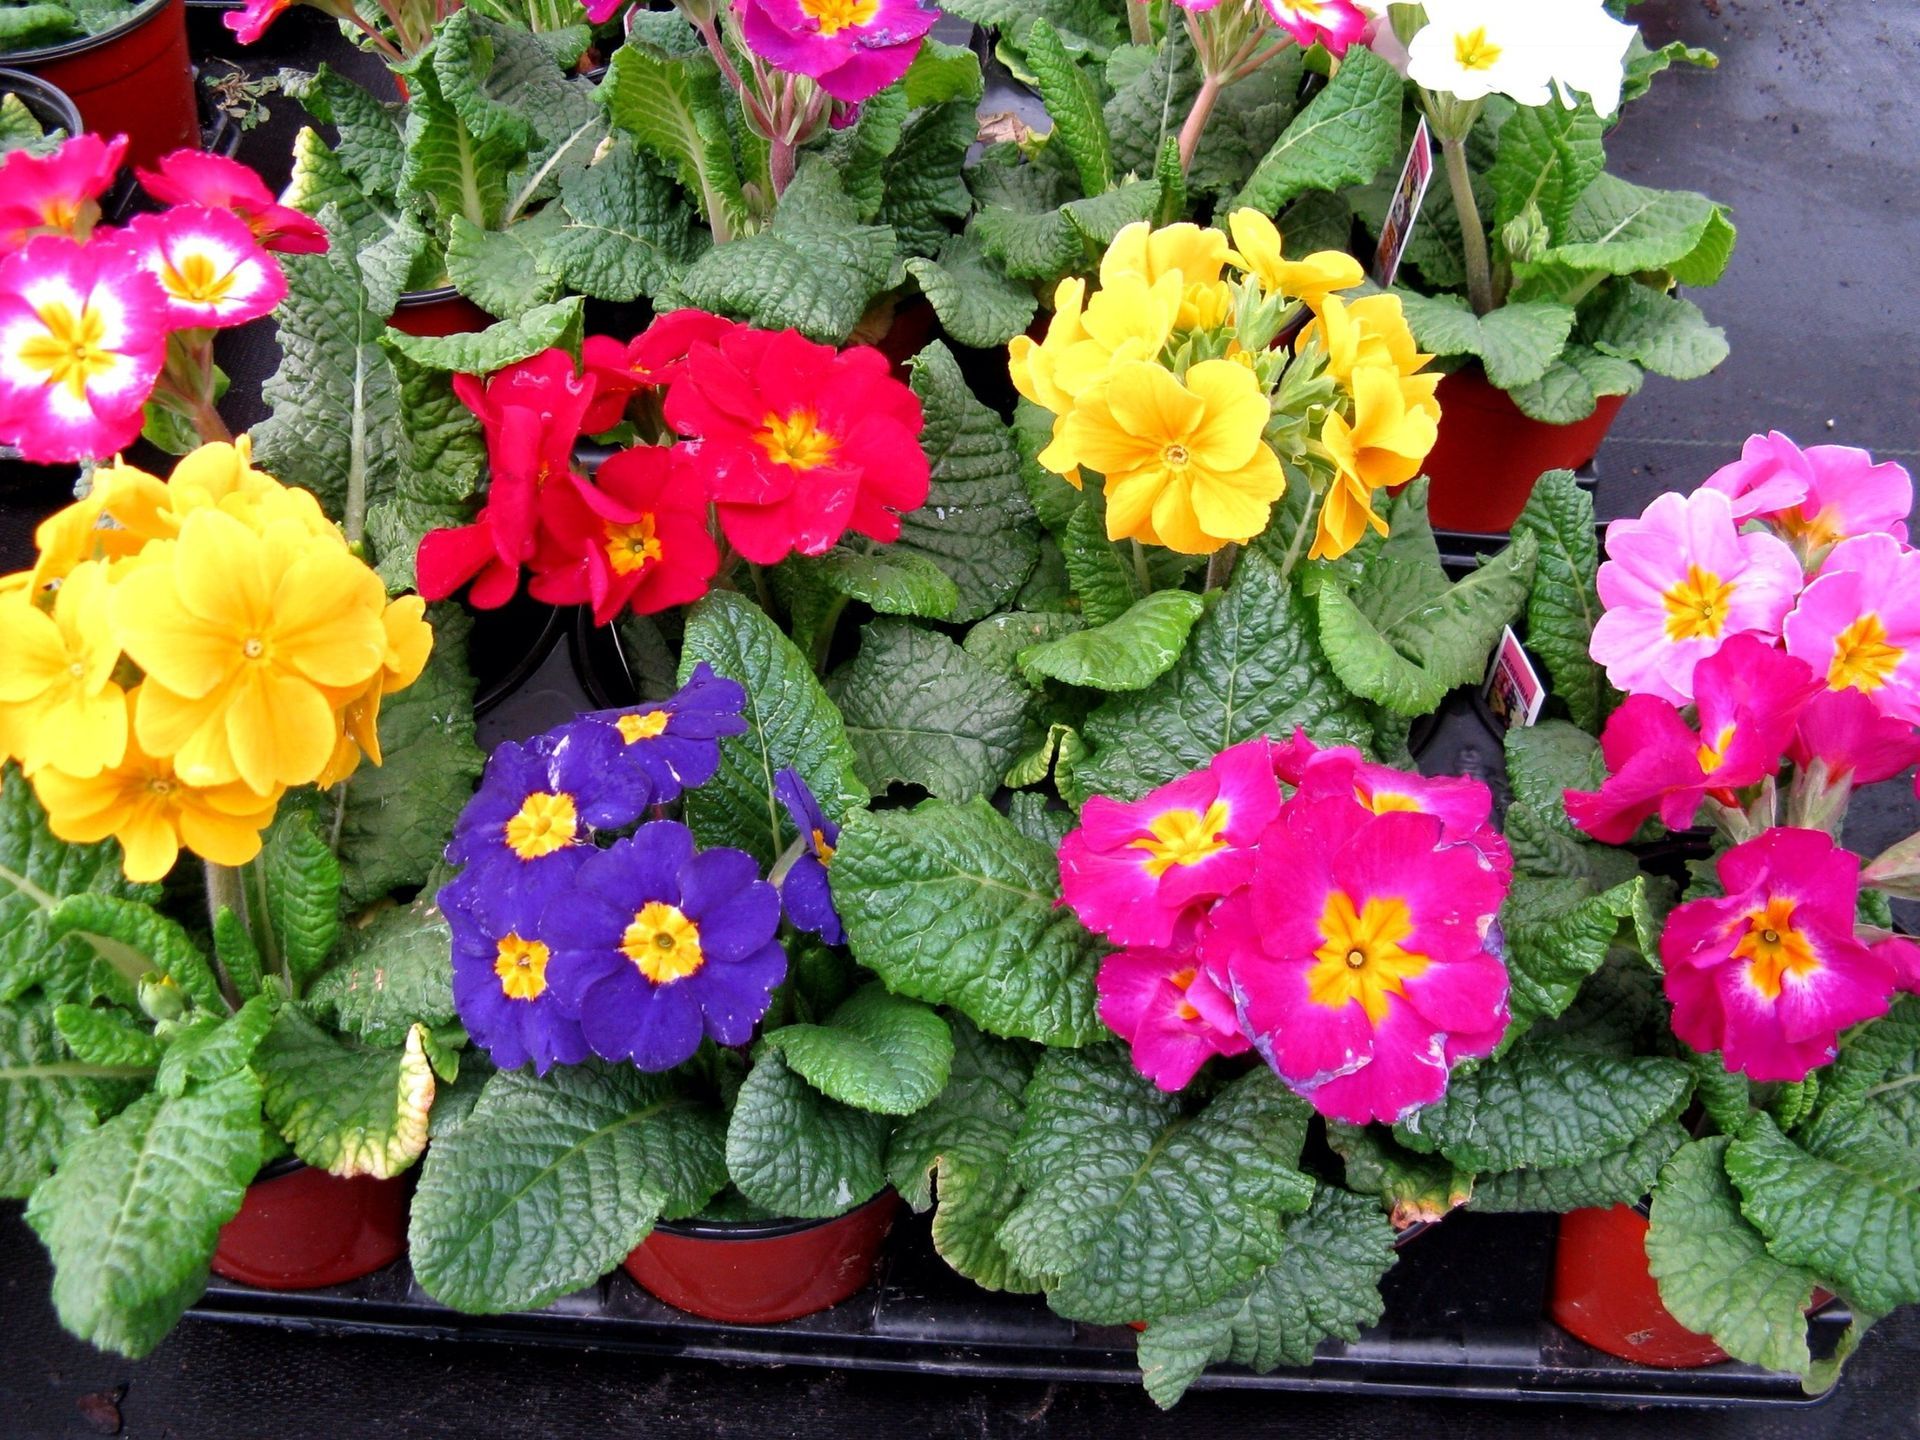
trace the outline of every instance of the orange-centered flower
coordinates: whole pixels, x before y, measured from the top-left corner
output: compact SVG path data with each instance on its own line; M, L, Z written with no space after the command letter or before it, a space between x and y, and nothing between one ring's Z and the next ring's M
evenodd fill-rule
M502 993L509 999L527 1001L538 999L547 990L546 971L550 957L549 946L542 941L524 939L516 933L510 932L498 940L494 970L500 981Z
M619 948L649 982L662 987L697 973L705 962L698 924L676 906L660 901L650 901L638 911L624 933Z
M567 793L535 792L527 796L519 809L505 824L505 843L522 860L541 859L575 842L579 831L577 811L573 797Z
M1130 843L1130 848L1143 850L1151 857L1144 868L1156 880L1172 868L1195 865L1229 848L1225 836L1231 813L1227 800L1215 800L1203 813L1190 808L1172 808L1153 818L1148 825L1149 834Z
M1785 976L1802 977L1821 968L1808 938L1793 924L1796 902L1792 897L1775 895L1748 914L1746 931L1734 947L1734 957L1748 962L1748 977L1755 989L1770 1001L1779 998Z
M1667 590L1662 597L1666 612L1666 630L1669 638L1676 641L1700 638L1717 639L1726 625L1728 607L1734 591L1734 584L1694 563L1688 567L1685 578Z
M782 416L770 413L763 419L763 427L754 438L771 461L801 470L812 470L831 462L838 450L839 443L835 436L820 427L818 415L808 409L796 409Z
M1319 923L1322 940L1307 978L1309 1000L1336 1010L1358 1000L1372 1025L1378 1028L1388 1016L1389 996L1404 996L1404 982L1422 974L1430 963L1427 956L1404 949L1401 943L1415 933L1409 906L1401 899L1368 897L1357 911L1347 892L1336 889L1328 895Z

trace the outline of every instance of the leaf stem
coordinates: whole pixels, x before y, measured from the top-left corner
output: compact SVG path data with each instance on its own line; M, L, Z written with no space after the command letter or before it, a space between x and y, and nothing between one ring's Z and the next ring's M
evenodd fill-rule
M1304 544L1305 538L1317 515L1315 500L1310 498L1305 507L1300 521L1291 539L1281 567L1282 582L1289 580L1298 560Z
M1229 542L1209 556L1205 576L1204 590L1209 591L1224 588L1231 576L1240 547L1236 543Z
M1144 546L1136 539L1131 541L1131 555L1135 579L1143 597L1153 592L1153 587Z
M231 911L244 927L248 924L248 911L240 870L208 860L204 862L205 880L210 921L217 926L222 911ZM208 956L223 998L232 1012L241 1007L238 991L216 951Z
M1147 0L1129 0L1126 6L1128 18L1130 43L1137 45L1151 45L1153 41L1151 21L1147 6Z

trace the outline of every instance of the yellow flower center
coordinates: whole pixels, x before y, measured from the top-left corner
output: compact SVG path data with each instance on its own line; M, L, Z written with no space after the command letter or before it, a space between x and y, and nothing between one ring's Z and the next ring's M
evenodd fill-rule
M1730 724L1721 728L1710 743L1703 741L1697 752L1697 759L1704 773L1711 774L1724 763L1726 753L1736 733L1736 727Z
M801 7L806 14L818 22L820 35L831 36L843 28L863 26L871 22L879 10L879 0L801 0Z
M1183 994L1190 989L1196 977L1196 970L1190 967L1175 972L1168 977L1170 983ZM1176 1007L1176 1015L1180 1020L1190 1022L1199 1018L1199 1012L1189 1001L1183 1000Z
M171 259L164 261L159 276L162 284L174 298L195 304L217 305L226 299L236 284L236 274L231 271L221 272L207 254L195 252L185 255L176 265Z
M648 564L661 558L664 551L655 531L655 520L652 513L644 513L640 520L631 524L604 523L606 550L615 571L623 576L641 570Z
M75 400L83 399L89 381L113 368L118 356L100 347L106 331L105 319L92 306L84 307L78 316L62 301L51 301L36 311L46 333L29 337L20 344L16 358L29 369L48 375L53 385L64 385Z
M160 776L155 776L147 781L147 789L154 795L164 798L170 796L175 787L173 780Z
M1675 641L1703 638L1718 639L1725 625L1728 608L1734 592L1734 585L1694 564L1690 564L1685 579L1669 589L1663 597L1667 615L1664 628L1669 639Z
M1770 1001L1779 998L1785 975L1802 976L1818 970L1820 965L1806 937L1792 925L1795 901L1787 897L1771 897L1764 906L1747 914L1747 930L1735 947L1734 957L1748 961L1748 977L1758 992Z
M815 826L811 833L812 846L816 856L823 866L830 863L835 852L835 847L826 840L823 830Z
M655 738L667 730L670 717L669 711L660 710L643 713L622 715L615 723L626 745L645 739Z
M1404 982L1422 973L1431 964L1428 956L1404 949L1400 943L1414 934L1411 913L1405 901L1397 898L1368 898L1358 910L1347 892L1336 890L1329 895L1318 923L1323 942L1315 951L1316 963L1308 973L1308 997L1314 1003L1337 1010L1357 1001L1364 1009L1371 1025L1377 1027L1387 1018L1391 995L1404 996Z
M809 470L828 464L838 451L838 438L819 427L818 416L812 410L796 409L781 417L770 413L763 419L763 428L753 437L772 461L801 470Z
M507 846L520 859L530 861L544 857L574 842L579 828L576 808L572 796L565 793L533 792L527 796L518 812L506 822L505 833Z
M497 956L494 967L504 993L509 999L530 1001L538 998L546 989L545 973L550 957L549 947L541 941L524 939L512 932L497 942Z
M1130 842L1129 848L1144 850L1151 857L1144 867L1149 875L1157 879L1174 866L1192 866L1229 848L1224 832L1229 822L1230 808L1225 800L1215 800L1203 815L1191 808L1174 808L1161 813L1149 825L1149 836Z
M1503 53L1503 48L1488 39L1486 27L1480 26L1471 30L1457 33L1454 38L1455 59L1461 68L1468 71L1483 71L1491 69L1498 63Z
M1888 643L1886 628L1877 614L1870 612L1859 617L1836 637L1834 655L1828 674L1829 687L1837 690L1851 688L1870 693L1884 686L1904 657L1904 648Z
M1188 448L1182 443L1170 443L1164 447L1162 454L1163 463L1169 468L1177 469L1185 467L1189 463L1190 455Z
M1385 790L1377 790L1369 793L1356 785L1354 798L1377 815L1400 812L1422 813L1419 800L1407 794Z
M620 949L654 985L667 985L698 972L704 962L697 923L673 905L651 900L638 912L624 933Z
M79 206L71 198L63 196L42 201L42 216L45 226L69 232L74 228L79 216Z
M249 660L260 660L266 655L267 649L265 642L260 637L249 637L242 643L242 654Z

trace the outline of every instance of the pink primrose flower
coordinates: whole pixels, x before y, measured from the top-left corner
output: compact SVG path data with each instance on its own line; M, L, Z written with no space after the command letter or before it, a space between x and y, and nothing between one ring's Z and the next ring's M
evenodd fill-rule
M912 0L734 0L747 47L778 70L813 77L830 96L847 104L860 104L901 78L910 66L924 36L940 18L940 11Z
M1874 532L1886 532L1905 542L1908 518L1913 506L1913 483L1906 469L1894 463L1876 463L1865 450L1841 446L1815 446L1803 449L1785 435L1777 431L1748 438L1740 459L1714 473L1702 485L1730 497L1736 522L1757 518L1772 526L1810 555L1851 536Z
M113 182L128 143L124 135L105 140L88 132L66 140L50 155L36 156L23 149L10 152L0 164L0 258L16 252L38 234L58 234L84 240L98 214L97 199Z
M1212 1056L1246 1053L1251 1043L1240 1033L1233 1003L1188 951L1162 949L1136 949L1113 954L1102 963L1098 977L1098 1013L1105 1024L1130 1044L1134 1066L1163 1090L1175 1091L1183 1088Z
M1844 541L1832 549L1819 575L1809 584L1785 622L1786 650L1808 662L1833 690L1852 689L1865 693L1881 713L1908 722L1920 722L1920 555L1889 534L1867 534Z
M1821 691L1800 715L1789 753L1796 766L1805 766L1817 760L1824 764L1831 780L1847 779L1853 785L1870 785L1889 779L1920 761L1920 734L1911 723L1881 714L1866 694L1854 689Z
M279 203L253 169L223 156L187 147L160 158L157 171L136 170L140 184L154 200L167 205L195 205L233 212L245 223L264 249L279 253L324 253L328 244L327 234L317 221L299 211Z
M1350 46L1363 40L1369 16L1350 0L1264 0L1268 12L1276 25L1288 34L1304 49L1320 42L1333 56L1342 57Z
M286 294L287 282L277 263L259 244L248 226L232 212L182 204L162 212L135 217L124 234L141 267L156 279L167 306L166 324L172 329L218 329L236 326L269 314Z

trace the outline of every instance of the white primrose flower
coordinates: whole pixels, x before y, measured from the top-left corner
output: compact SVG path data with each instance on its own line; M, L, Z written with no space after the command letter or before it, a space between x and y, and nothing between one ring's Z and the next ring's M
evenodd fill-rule
M1568 108L1577 104L1574 91L1587 93L1602 116L1613 114L1619 103L1625 54L1636 28L1614 19L1599 0L1425 0L1426 23L1408 45L1410 78L1427 89L1470 101L1498 93L1530 107L1549 104L1556 92Z

